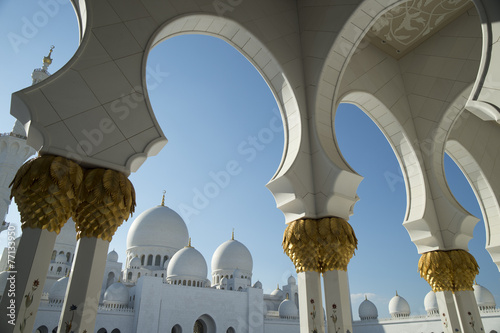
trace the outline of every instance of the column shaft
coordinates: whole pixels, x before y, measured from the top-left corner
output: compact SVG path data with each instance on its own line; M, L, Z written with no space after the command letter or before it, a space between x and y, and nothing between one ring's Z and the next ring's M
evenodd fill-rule
M328 333L349 332L353 332L349 285L347 272L340 270L334 270L323 273L327 322Z
M321 273L312 271L298 273L299 308L300 326L300 333L324 333L325 331L323 305L320 274Z
M57 236L56 232L50 232L45 229L33 228L25 228L22 235L14 260L15 262L14 267L11 267L12 273L12 279L8 282L0 304L1 313L5 313L6 315L0 314L0 332L4 333L19 332L23 333L32 332L34 323L47 273L53 248ZM12 307L13 303L15 306L14 316L8 306ZM11 281L13 281L15 286L13 291L11 287ZM15 322L15 326L11 324Z
M454 294L458 315L460 319L462 327L462 332L467 333L484 332L484 328L482 322L478 306L473 291L466 290L468 291L459 291Z
M78 332L94 332L98 305L100 295L101 287L109 245L109 241L93 237L83 237L78 240L77 244L76 253L66 293L62 311L58 327L58 333L64 333L69 325L71 331Z
M461 328L460 319L457 310L454 297L453 292L449 291L439 291L435 292L441 319L443 326L443 331L446 333L452 333L457 332L456 330Z

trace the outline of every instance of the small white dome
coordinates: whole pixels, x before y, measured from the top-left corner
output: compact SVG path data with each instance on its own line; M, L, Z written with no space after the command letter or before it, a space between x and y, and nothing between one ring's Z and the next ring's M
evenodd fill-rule
M277 289L276 289L272 292L271 293L272 296L277 296L282 298L283 296L283 291L277 287Z
M187 244L189 236L186 225L182 218L173 210L165 206L159 205L145 211L138 216L131 225L127 237L127 249L135 247L164 247L177 249L181 249Z
M481 310L486 309L493 309L496 307L496 303L493 294L486 288L480 285L476 284L473 286L474 290L474 294L478 306Z
M129 292L127 287L120 282L115 282L109 286L104 294L104 304L127 305L129 302Z
M213 273L220 270L233 272L234 270L239 269L245 272L251 273L253 268L253 260L249 250L248 251L247 247L237 240L232 239L225 242L219 246L216 250L213 255L211 264L212 272Z
M48 294L49 302L52 303L62 303L64 300L68 283L69 281L69 277L63 277L56 281L52 286L49 291L49 296Z
M374 303L369 300L366 297L365 299L360 305L358 309L358 313L361 320L377 319L378 315L378 311Z
M288 279L288 285L296 285L296 280L291 274L290 277Z
M432 290L427 293L427 294L424 299L424 305L425 309L429 315L434 314L439 314L439 309L436 296L434 292Z
M9 276L9 271L2 271L4 272L0 272L0 290L1 290L0 294L0 298L2 297L3 293L7 284L7 279Z
M67 263L67 259L65 255L66 254L60 253L62 254L58 254L55 259L55 263L62 264Z
M193 247L185 247L177 252L173 255L167 269L167 279L178 277L182 277L200 279L205 280L207 276L207 265L205 260L201 253Z
M224 286L228 285L227 284L227 278L223 277L221 280L220 284Z
M112 251L108 253L107 260L107 261L116 262L118 261L118 253L116 251L112 250Z
M402 297L396 294L397 295L393 297L389 303L389 313L390 313L392 317L406 317L410 315L410 308L408 302Z
M134 269L139 269L141 266L141 259L140 261L139 257L135 257L130 261L129 266L129 268Z
M262 289L262 283L259 281L258 281L254 283L253 288Z
M280 318L298 318L299 316L298 309L295 303L289 299L284 299L280 304L278 308L278 310Z

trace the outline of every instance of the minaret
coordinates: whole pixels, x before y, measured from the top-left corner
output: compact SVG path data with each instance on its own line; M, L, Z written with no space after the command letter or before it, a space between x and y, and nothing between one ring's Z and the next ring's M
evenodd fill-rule
M36 151L26 143L26 133L22 124L16 120L14 127L11 132L0 134L0 232L8 227L8 224L5 220L11 200L10 199L10 190L9 186L13 179L17 171L30 156L34 155ZM35 69L32 74L32 84L39 83L51 75L47 70L52 62L51 56L54 46L51 46L49 53L43 60L43 64L42 68Z

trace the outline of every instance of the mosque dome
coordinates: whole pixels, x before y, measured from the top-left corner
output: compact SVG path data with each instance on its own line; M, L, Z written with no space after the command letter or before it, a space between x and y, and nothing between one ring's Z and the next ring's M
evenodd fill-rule
M291 300L287 298L281 302L278 308L278 310L280 318L298 318L299 316L298 309L295 303Z
M139 257L135 257L130 261L129 266L129 268L134 269L139 269L141 266L141 259L140 261Z
M480 310L489 309L494 309L496 306L495 300L493 294L486 288L480 285L476 284L473 286L474 290L474 295L476 299L477 304Z
M283 296L283 292L279 287L279 285L275 290L271 292L272 297L273 296L277 296L282 298Z
M118 261L118 253L116 251L112 250L111 253L110 251L107 257L107 261L116 262Z
M163 205L159 205L145 211L138 216L131 225L127 237L127 249L138 247L165 247L177 249L181 249L187 244L189 236L187 226L181 217L173 210Z
M408 303L404 298L400 296L396 293L396 296L393 297L389 303L389 313L390 313L392 317L406 317L410 315L410 308Z
M56 239L56 244L61 245L63 244L72 246L73 247L75 246L76 238L76 231L74 219L70 218L68 220L61 229Z
M427 294L424 299L424 305L425 309L429 316L430 315L435 314L439 314L439 309L436 296L434 292L432 290L427 293Z
M262 289L262 283L259 281L258 281L254 283L253 288Z
M120 282L115 282L109 286L106 290L104 294L104 298L103 300L104 304L123 305L127 305L129 302L129 291L127 287Z
M220 271L228 271L232 272L237 269L239 269L248 273L251 273L253 268L253 259L247 247L237 240L232 239L225 242L218 247L214 253L212 258L211 267L213 273Z
M64 300L68 283L69 281L69 277L64 277L59 279L52 285L52 286L49 291L49 296L48 294L49 302L52 303L62 303Z
M291 274L290 277L288 279L288 285L296 285L296 280Z
M67 259L65 255L66 254L61 253L57 255L55 259L55 263L62 264L67 263Z
M207 265L205 260L202 254L197 250L193 247L187 246L175 253L170 262L167 269L167 279L174 279L177 277L184 277L189 278L200 279L205 280L207 276Z
M358 309L358 313L361 320L364 320L377 319L378 315L378 311L374 303L369 300L366 297L365 299L360 305Z

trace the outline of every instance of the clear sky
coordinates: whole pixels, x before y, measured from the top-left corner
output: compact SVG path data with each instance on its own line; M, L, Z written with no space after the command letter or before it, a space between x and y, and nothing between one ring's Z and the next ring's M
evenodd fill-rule
M137 193L137 206L135 215L119 229L110 246L118 252L121 262L125 257L127 231L133 219L143 211L161 202L162 190L166 191L166 204L180 214L187 223L193 245L204 255L210 270L211 257L217 246L229 239L233 227L237 238L248 247L254 258L253 281L261 280L266 293L285 283L290 273L295 275L293 264L282 252L281 241L285 225L282 213L276 208L273 196L265 187L280 163L283 147L283 132L272 125L282 122L275 100L265 82L249 62L228 44L213 37L189 35L169 39L151 51L147 64L148 70L161 74L148 83L151 102L158 121L170 142L157 156L150 158L131 178ZM359 241L358 249L349 266L350 287L353 301L353 315L357 318L357 309L365 294L377 305L380 317L388 317L387 305L396 291L408 301L413 314L424 313L423 300L430 287L418 274L417 264L420 257L402 224L406 207L406 194L396 158L380 131L363 112L351 105L341 105L335 121L339 145L347 161L364 179L358 189L359 201L350 220ZM15 120L9 114L11 93L31 84L30 72L41 64L51 45L55 45L50 73L54 73L70 59L78 47L78 29L72 7L61 0L52 2L52 8L33 1L0 1L0 62L4 79L0 81L0 132L10 132ZM499 272L486 251L484 223L480 220L474 231L474 239L468 244L481 269L476 281L489 289L500 300ZM475 216L482 216L473 192L458 168L448 157L445 165L450 187L461 204ZM217 175L224 171L229 163L237 163L239 172L207 196L203 194ZM19 225L17 209L13 204L6 220ZM251 142L260 135L263 139L256 149ZM6 245L5 235L0 235L0 248Z

